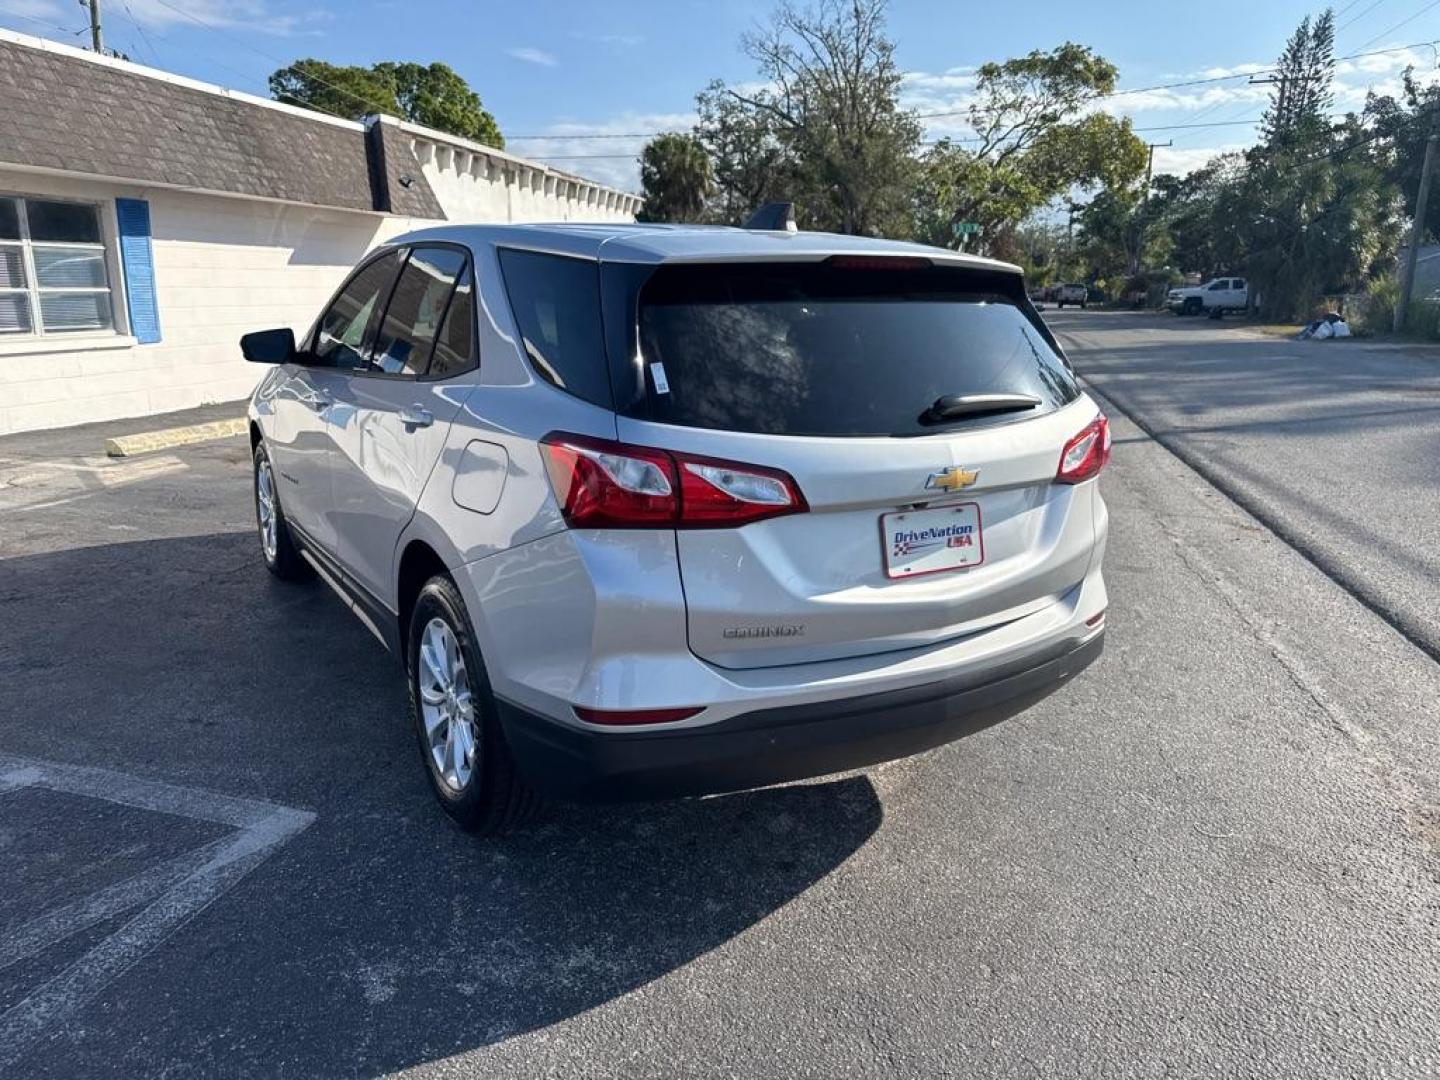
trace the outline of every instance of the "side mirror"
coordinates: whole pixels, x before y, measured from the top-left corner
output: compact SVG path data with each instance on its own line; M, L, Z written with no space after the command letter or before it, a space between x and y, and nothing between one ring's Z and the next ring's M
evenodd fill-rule
M270 364L282 364L296 360L296 344L293 330L287 327L249 333L241 337L240 344L243 356L247 361Z

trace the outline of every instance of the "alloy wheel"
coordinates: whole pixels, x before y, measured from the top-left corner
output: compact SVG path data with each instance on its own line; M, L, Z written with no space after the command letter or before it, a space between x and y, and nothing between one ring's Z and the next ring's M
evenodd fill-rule
M417 669L422 718L427 746L436 772L446 787L457 793L467 789L475 769L477 746L474 699L460 646L450 626L439 617L430 619L421 633Z
M267 559L272 562L276 559L278 552L278 526L273 473L268 459L262 459L257 467L256 484L258 525L263 549Z

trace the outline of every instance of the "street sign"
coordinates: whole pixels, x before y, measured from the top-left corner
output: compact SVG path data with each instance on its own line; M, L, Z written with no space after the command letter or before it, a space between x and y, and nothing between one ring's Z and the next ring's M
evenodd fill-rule
M955 236L960 237L978 234L982 231L981 226L978 222L958 222L953 224L953 232Z

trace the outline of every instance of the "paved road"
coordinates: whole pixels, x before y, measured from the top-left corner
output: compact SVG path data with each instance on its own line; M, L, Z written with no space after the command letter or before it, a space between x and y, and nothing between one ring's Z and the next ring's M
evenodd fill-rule
M99 432L0 440L0 790L0 965L0 1073L29 1078L168 1076L498 1076L1416 1077L1440 1073L1440 795L1435 788L1440 667L1168 453L1120 419L1115 461L1101 481L1114 513L1108 653L1060 695L981 736L869 774L703 801L605 809L557 809L531 830L480 843L452 829L431 805L389 660L322 587L286 588L264 574L251 536L243 439L113 465L97 459Z
M1051 317L1079 369L1099 389L1219 485L1440 658L1440 349L1406 352L1355 341L1299 342L1270 338L1206 320L1094 312L1064 312Z

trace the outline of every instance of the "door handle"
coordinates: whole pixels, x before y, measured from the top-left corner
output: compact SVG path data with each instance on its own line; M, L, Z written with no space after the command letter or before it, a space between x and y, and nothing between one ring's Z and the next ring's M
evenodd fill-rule
M432 426L434 419L433 414L422 406L417 404L398 412L400 421L407 429L411 429Z

